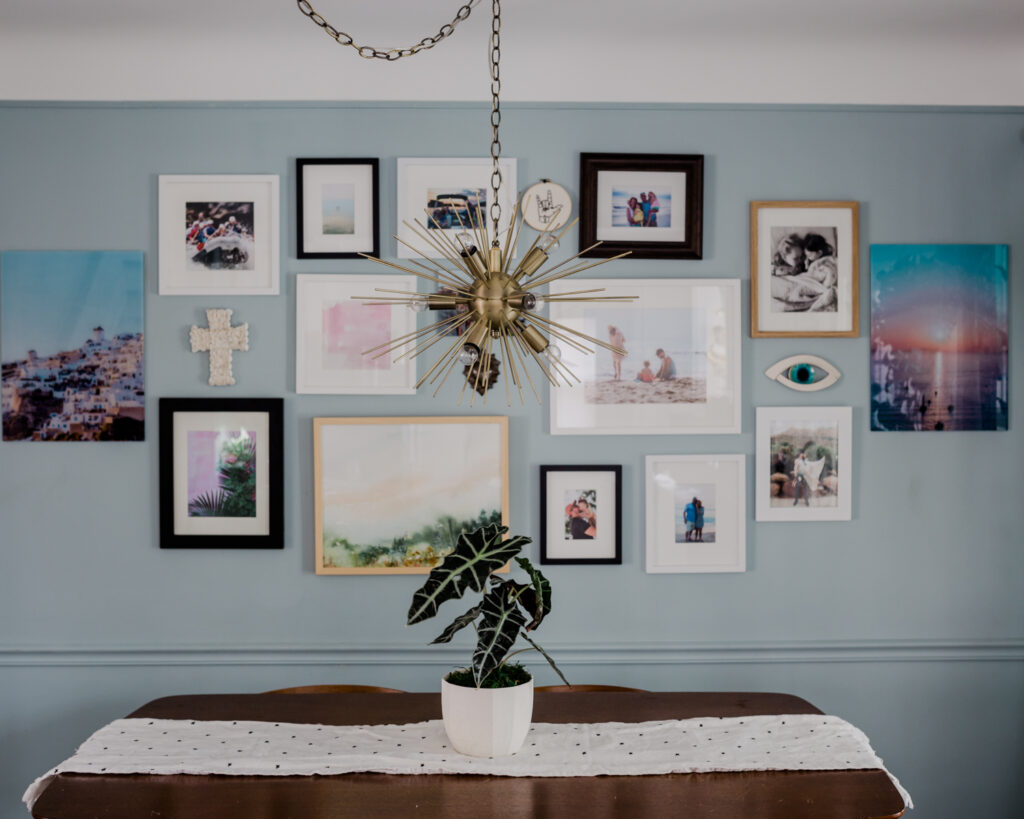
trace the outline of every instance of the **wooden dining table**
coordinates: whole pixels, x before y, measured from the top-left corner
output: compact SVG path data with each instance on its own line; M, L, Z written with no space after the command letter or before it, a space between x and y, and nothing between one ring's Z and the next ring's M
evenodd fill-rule
M659 775L533 778L471 775L405 775L358 773L332 776L106 775L61 773L54 778L35 803L31 814L38 819L319 819L323 817L547 817L652 817L667 816L770 819L896 817L903 815L904 801L884 771L872 770L719 772ZM400 724L441 718L439 693L348 693L344 694L245 694L172 696L154 700L127 716L133 718L196 720L248 720L333 725ZM533 722L565 723L626 722L690 718L823 713L800 697L777 693L536 692Z

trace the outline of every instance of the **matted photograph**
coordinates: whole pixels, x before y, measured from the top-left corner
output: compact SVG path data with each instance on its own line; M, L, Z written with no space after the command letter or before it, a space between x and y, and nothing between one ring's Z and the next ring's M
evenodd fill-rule
M145 436L144 276L142 251L7 251L0 254L0 339L2 431L4 441L142 441Z
M878 431L1008 430L1009 246L979 243L975 245L871 245L871 429Z
M855 337L859 335L858 302L858 202L839 202L753 201L751 207L751 335L755 337L789 337L812 336Z
M698 259L702 257L703 207L703 155L582 153L581 158L580 181L580 250L585 257L608 257L627 251L636 258Z
M416 291L415 277L397 275L301 274L296 276L296 393L410 395L415 393L416 359L408 357L398 360L401 351L387 352L390 340L416 331L416 314L404 305L372 302L376 288Z
M217 399L161 398L160 403L160 516L161 548L283 548L283 399Z
M757 515L758 521L822 521L851 519L852 411L850 407L757 407Z
M612 350L585 342L591 353L566 344L560 345L563 363L581 380L579 386L551 391L551 434L629 434L726 433L740 432L740 313L738 280L717 279L575 279L568 283L556 282L551 285L552 295L601 287L597 296L636 296L630 302L553 302L550 306L551 320L617 348Z
M160 175L159 180L159 291L161 295L276 295L279 291L279 178L275 175Z
M296 163L297 254L299 258L358 258L360 253L379 257L379 160L375 158L297 158Z
M408 225L418 221L426 235L443 234L443 238L434 241L455 240L456 235L464 230L471 231L477 227L482 214L490 231L491 182L492 162L491 158L398 158L397 163L398 242L396 255L400 258L419 258L423 252L431 258L442 258L442 254L425 238ZM517 159L504 157L498 163L502 176L499 231L502 240L515 214L517 198Z
M314 418L315 566L316 574L426 574L453 550L459 535L489 524L508 525L508 476L507 417L464 417Z
M746 567L746 496L745 455L653 455L646 457L646 572L651 573L694 572L743 572Z
M542 563L620 564L622 560L621 549L621 465L588 466L542 465L540 469L541 483L541 532L540 543Z

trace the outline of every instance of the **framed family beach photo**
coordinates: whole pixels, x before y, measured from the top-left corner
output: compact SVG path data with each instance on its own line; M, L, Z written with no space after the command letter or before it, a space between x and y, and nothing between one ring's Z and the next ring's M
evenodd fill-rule
M621 465L570 466L562 465L542 465L540 469L541 519L540 540L541 564L622 564L621 535Z
M582 381L571 388L550 390L550 434L727 434L741 431L740 288L736 279L575 279L570 282L552 282L551 295L601 289L597 296L632 296L632 302L551 302L550 320L625 351L620 354L596 345L588 345L593 354L568 344L561 345L562 362Z
M379 160L375 158L297 158L296 166L297 254L299 258L358 258L360 253L379 256Z
M657 154L581 153L580 162L580 214L579 249L584 257L610 257L627 251L636 258L702 259L704 155Z
M283 417L283 398L208 399L204 398L161 398L159 403L160 453L160 548L284 548Z
M848 407L801 406L797 407L757 407L756 415L756 520L761 521L842 521L851 519L852 455L852 409Z
M855 201L754 201L750 203L751 311L751 337L859 337L859 238L858 234L859 204Z
M275 175L159 175L159 295L277 295L279 290L280 251L279 246L279 177Z
M315 548L317 574L427 574L453 549L460 534L490 523L508 525L508 418L503 416L463 417L368 417L314 418Z
M383 349L391 340L415 332L417 314L402 305L372 303L376 288L416 291L415 277L396 275L298 274L296 280L296 393L343 394L410 395L415 393L416 359L408 356L400 361Z
M746 482L745 455L651 455L646 457L646 572L651 573L741 572L746 571Z

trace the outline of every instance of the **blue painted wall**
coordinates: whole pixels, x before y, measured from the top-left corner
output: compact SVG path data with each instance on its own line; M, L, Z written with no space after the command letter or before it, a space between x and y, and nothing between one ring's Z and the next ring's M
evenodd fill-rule
M514 405L509 414L513 531L538 535L538 466L542 463L623 463L624 564L619 567L550 567L556 608L540 636L573 679L667 689L779 690L797 694L861 727L917 800L920 816L1013 816L1024 798L1024 535L1023 356L1012 354L1009 433L884 434L868 432L867 246L872 242L1000 242L1010 244L1012 268L1024 252L1024 111L850 108L511 106L502 122L505 151L519 158L519 187L548 176L577 193L579 151L703 153L706 157L705 258L701 261L621 261L604 269L609 276L741 278L744 282L743 433L729 436L557 437L548 436L547 407ZM404 629L403 616L416 578L313 575L312 424L314 415L459 415L452 392L441 398L298 396L294 393L294 274L378 271L369 261L296 261L293 166L295 157L380 155L383 232L395 232L395 157L479 155L489 135L484 107L439 105L131 106L0 104L0 249L140 249L146 251L148 440L137 444L0 444L0 817L22 816L17 799L30 780L71 753L86 734L147 700L171 693L245 691L324 681L377 682L428 691L467 648L426 649L433 627ZM287 545L283 551L160 551L157 536L157 398L201 396L285 396ZM862 338L847 340L751 340L748 336L748 202L754 198L860 200ZM157 175L163 173L276 173L282 180L282 294L277 297L157 297ZM747 453L748 457L748 570L745 574L651 576L643 572L643 458L647 453ZM850 404L854 411L854 519L847 523L791 524L753 522L754 406L800 404ZM188 352L187 329L208 307L231 307L250 326L251 352L236 355L234 388L206 387L207 357ZM813 351L839 365L844 379L824 393L801 396L769 381L760 373L780 357ZM1024 288L1011 284L1011 338L1018 339L1024 318Z

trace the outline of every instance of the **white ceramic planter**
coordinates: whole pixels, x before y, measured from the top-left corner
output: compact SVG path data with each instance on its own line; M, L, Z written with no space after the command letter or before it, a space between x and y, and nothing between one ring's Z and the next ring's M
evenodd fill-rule
M530 727L533 702L533 680L511 688L479 689L453 685L442 678L442 713L445 730L454 748L462 754L485 757L507 756L516 753L524 742Z

